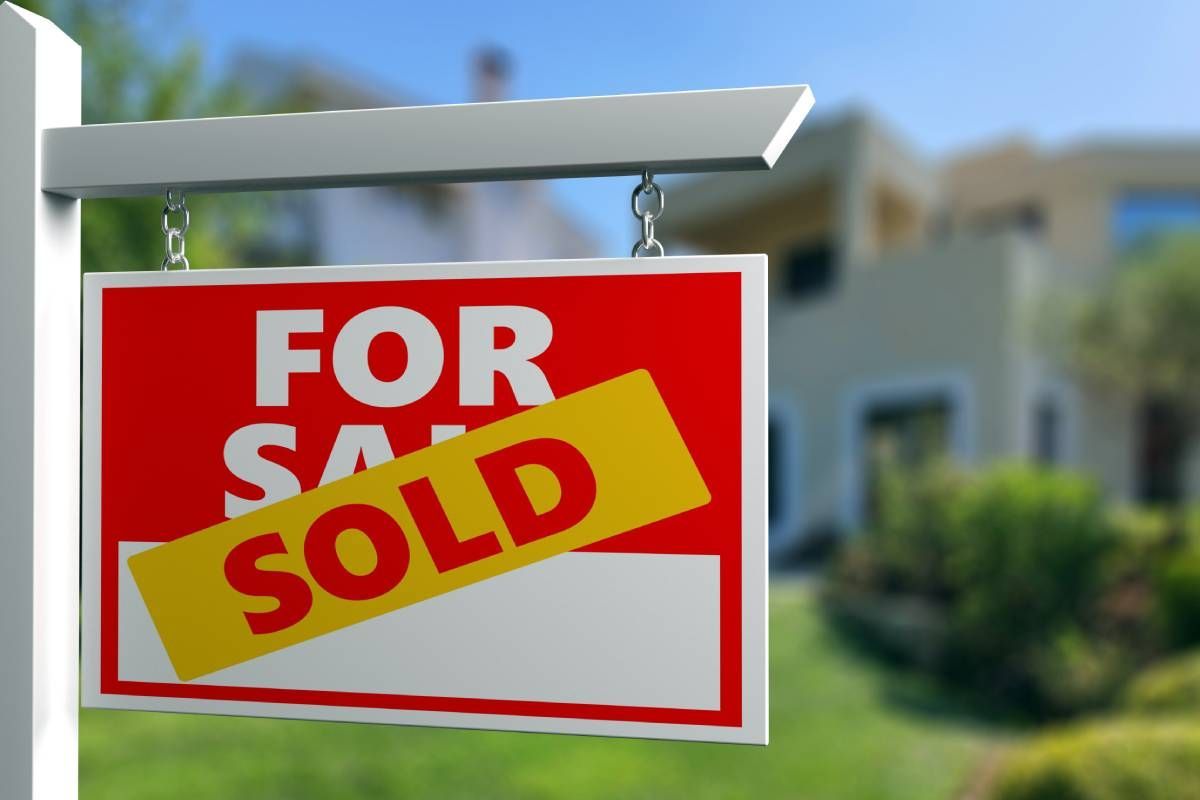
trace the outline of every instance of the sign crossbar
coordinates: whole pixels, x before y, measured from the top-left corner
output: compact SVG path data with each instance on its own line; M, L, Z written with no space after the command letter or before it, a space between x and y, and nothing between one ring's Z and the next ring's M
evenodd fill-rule
M807 85L305 113L58 127L45 130L42 190L77 198L160 195L168 188L214 192L379 185L406 182L451 182L589 177L650 172L667 173L770 169L812 106L813 94Z

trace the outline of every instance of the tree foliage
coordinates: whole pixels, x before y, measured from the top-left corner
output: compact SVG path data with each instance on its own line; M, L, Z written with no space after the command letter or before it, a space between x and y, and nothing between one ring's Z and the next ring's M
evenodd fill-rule
M205 76L203 48L197 40L187 40L174 47L160 35L172 18L179 19L183 9L176 4L154 12L138 0L21 0L22 6L54 22L81 45L83 52L83 123L90 124L250 113L244 95L233 80L213 81ZM164 240L159 226L163 198L144 198L89 200L82 204L82 263L85 271L156 269L163 258ZM187 196L193 223L187 234L187 254L194 268L237 266L249 244L262 229L272 210L271 197L251 195L191 195Z
M1072 327L1069 361L1086 379L1139 400L1155 397L1186 413L1193 425L1200 414L1200 236L1178 236L1154 240L1131 256L1104 291L1084 302Z

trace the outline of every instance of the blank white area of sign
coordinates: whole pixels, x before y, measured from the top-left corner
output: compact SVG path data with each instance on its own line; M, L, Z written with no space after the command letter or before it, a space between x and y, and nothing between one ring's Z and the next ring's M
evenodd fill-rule
M615 553L566 553L205 676L190 683L214 685L698 709L719 708L719 558L715 556ZM120 545L118 673L122 680L179 683L127 565L128 558L154 544L126 542Z

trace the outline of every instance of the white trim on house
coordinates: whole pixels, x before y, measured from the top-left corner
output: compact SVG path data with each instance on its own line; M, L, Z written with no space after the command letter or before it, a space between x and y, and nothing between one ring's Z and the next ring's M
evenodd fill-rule
M933 395L944 396L949 403L950 425L950 456L961 463L970 464L975 460L977 448L977 413L972 380L965 370L957 369L911 375L853 385L843 392L840 407L839 458L841 506L840 511L841 522L847 530L856 530L863 521L865 467L862 461L863 422L868 409L875 404L909 402Z
M805 517L805 491L803 461L803 416L799 404L791 393L775 389L769 394L768 443L779 446L777 454L768 453L768 488L775 484L785 488L775 500L777 510L776 518L768 517L769 526L768 541L769 553L773 557L785 552L802 537ZM769 473L776 466L781 473L776 484ZM778 431L776 439L771 435L772 427Z

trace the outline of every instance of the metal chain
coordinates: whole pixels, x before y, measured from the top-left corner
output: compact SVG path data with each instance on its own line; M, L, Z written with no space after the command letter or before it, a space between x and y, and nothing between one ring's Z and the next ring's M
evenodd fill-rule
M185 254L185 235L190 225L190 213L186 205L186 198L183 191L179 190L177 200L175 190L167 190L166 203L162 211L161 222L162 232L166 237L164 258L161 265L161 270L166 271L175 266L182 265L182 270L187 270L191 267ZM171 225L170 215L174 213L183 215L178 225Z
M653 175L648 171L643 171L641 181L632 192L631 203L633 214L641 222L641 239L633 246L632 257L639 258L657 250L656 256L663 256L665 252L662 244L655 237L654 222L661 218L665 207L665 194L662 189L653 179ZM648 208L644 210L639 206L639 198L644 195L658 198L655 209Z

